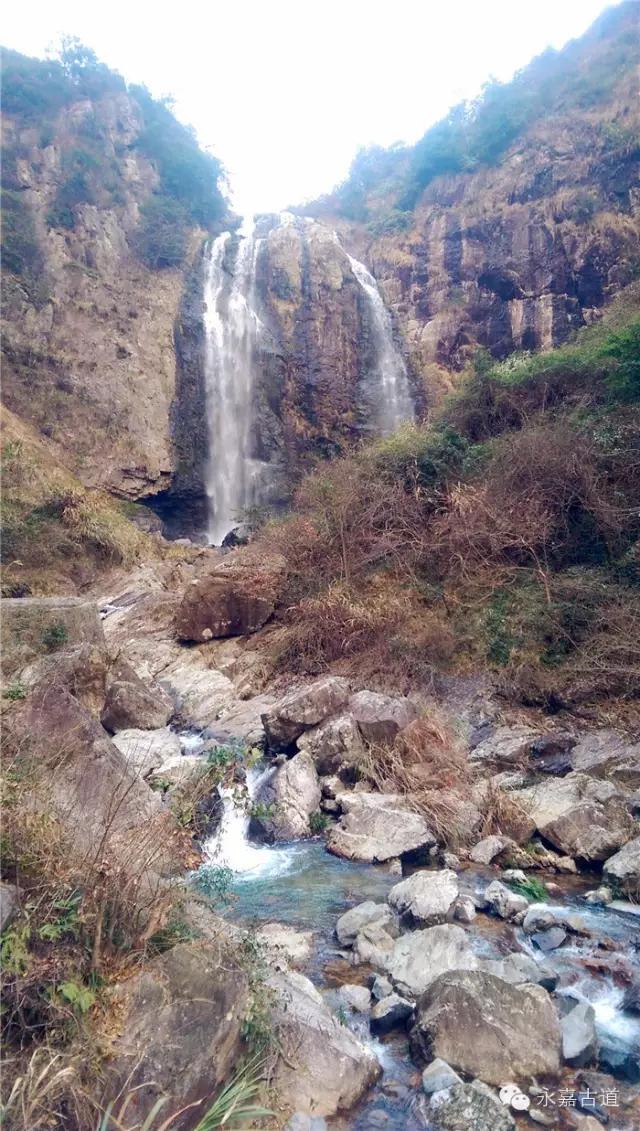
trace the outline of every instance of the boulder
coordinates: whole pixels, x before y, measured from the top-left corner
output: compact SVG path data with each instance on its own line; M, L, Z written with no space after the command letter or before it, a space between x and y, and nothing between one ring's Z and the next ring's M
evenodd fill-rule
M386 969L394 985L403 996L418 997L440 975L447 971L458 970L475 970L479 962L471 949L469 937L463 929L456 925L443 924L412 932L397 939L386 964Z
M393 989L391 982L385 977L381 975L376 975L371 986L371 993L373 998L377 1001L379 1001L391 994Z
M325 1119L320 1116L312 1116L304 1113L296 1112L287 1122L283 1131L326 1131L327 1127Z
M367 964L385 970L394 948L394 940L397 935L397 929L391 924L383 924L380 920L364 925L358 933L354 941L352 959L355 965Z
M388 900L391 906L401 914L407 916L410 921L428 926L443 922L447 919L458 896L458 881L455 872L446 870L435 872L417 872L394 886L389 893Z
M349 685L342 677L326 676L307 686L293 690L282 699L270 707L262 716L267 744L271 751L289 751L304 732L316 726L332 715L338 714L345 707L349 694Z
M605 880L612 884L622 887L629 895L640 898L640 835L631 840L619 851L608 859L604 865L603 872Z
M553 911L543 905L535 904L528 907L522 925L523 930L528 934L533 934L539 931L543 931L559 925L560 921Z
M378 1061L371 1049L364 1044L330 1011L319 993L308 979L292 971L271 973L267 981L273 994L272 1019L276 1035L275 1046L279 1053L273 1073L272 1082L281 1104L300 1113L326 1117L351 1108L377 1079L381 1071Z
M129 763L141 776L146 777L165 764L181 757L181 748L178 735L167 727L156 730L128 729L122 730L113 736L113 744L122 753ZM203 759L198 759L198 763L202 764Z
M7 678L34 660L48 653L58 652L81 645L95 645L102 653L105 648L104 632L96 604L91 601L70 597L26 597L13 599L3 598L0 605L2 624L2 674Z
M341 916L337 921L335 931L339 942L344 946L352 945L359 931L368 924L375 922L379 923L384 927L395 922L395 918L387 905L370 901L366 901L352 908Z
M256 932L256 937L274 955L276 962L281 960L294 966L301 965L307 961L311 954L313 941L313 932L298 930L287 924L274 922L261 925Z
M130 665L125 662L119 662L110 674L104 706L100 716L103 727L112 733L127 729L154 730L165 727L175 710L172 698L158 686L149 687L139 677Z
M516 1124L509 1110L489 1088L481 1082L475 1081L469 1084L461 1083L452 1084L444 1093L435 1095L429 1107L429 1124L440 1131L516 1131Z
M573 735L565 733L549 733L540 736L533 742L529 756L530 766L537 772L561 776L571 771L572 767L572 759L571 752L577 741Z
M513 985L520 985L525 983L538 984L550 991L554 990L557 984L558 976L552 968L543 962L537 962L527 954L520 952L509 954L500 959L482 959L480 965L482 970Z
M491 912L503 919L511 920L521 913L526 911L529 905L528 900L523 896L513 891L497 880L491 883L484 891L484 901Z
M568 1013L563 1016L561 1021L562 1039L562 1053L564 1061L574 1067L583 1067L593 1062L597 1058L598 1042L595 1025L595 1012L592 1006L585 1002L578 1002Z
M563 927L555 926L544 930L535 932L531 935L531 939L536 947L546 953L559 947L563 944L567 936L567 932Z
M395 993L389 995L376 1003L371 1009L370 1020L371 1031L378 1036L391 1031L392 1029L404 1026L413 1014L415 1008L413 1003Z
M470 755L470 762L481 763L488 768L506 769L527 764L534 742L540 737L539 733L526 726L505 726L497 728L488 736L475 746Z
M411 810L400 795L355 792L340 795L343 812L341 820L328 832L327 845L330 852L348 859L369 862L383 862L408 852L431 847L437 842L425 819L419 814Z
M460 896L455 902L453 913L454 920L468 925L474 921L477 913L474 901L470 896Z
M541 835L565 855L592 861L604 860L629 840L633 833L634 825L623 798L612 783L596 780L584 774L573 772L563 778L547 781L524 789L514 791L514 795L530 816Z
M112 1045L111 1066L117 1080L131 1091L127 1115L137 1124L148 1113L160 1090L171 1096L171 1109L210 1098L231 1074L242 1057L242 1026L248 1003L248 988L246 976L221 937L217 943L181 943L145 964L142 971L117 987L114 993L118 1011L120 1035Z
M106 646L102 643L86 643L41 657L22 669L19 674L20 681L26 689L31 689L39 683L47 683L50 688L58 687L67 691L86 709L95 717L99 718L105 702L110 659Z
M370 691L364 690L351 696L349 703L349 711L357 723L365 741L372 744L391 745L399 732L418 717L418 710L412 702L405 698L396 698Z
M473 862L488 865L505 852L510 850L516 847L515 843L510 837L499 835L492 835L485 838L476 844L471 850L469 854L470 858Z
M456 1084L462 1083L460 1076L444 1061L439 1058L435 1058L424 1070L422 1076L422 1084L425 1094L430 1095L443 1090L450 1088Z
M246 570L240 567L240 557L229 559L231 568L220 567L211 573L192 581L186 590L176 614L175 627L177 638L182 641L200 643L217 638L249 635L259 630L273 614L282 581L282 563L265 563Z
M640 788L640 743L630 741L613 729L600 729L582 736L572 752L571 758L573 770L584 773L635 789Z
M308 751L313 759L319 774L330 775L345 773L361 764L365 751L365 746L359 729L353 717L346 713L330 719L306 732L298 740L298 749Z
M9 926L19 908L19 892L17 886L0 880L0 932Z
M339 997L349 1008L356 1012L368 1013L371 1007L371 991L365 986L353 984L343 984L339 990Z
M423 1062L439 1056L457 1070L477 1077L489 1084L500 1085L507 1081L535 1075L556 1074L560 1067L561 1029L553 1001L543 987L530 985L516 986L479 970L469 969L444 973L431 982L418 1004L416 1019L410 1035L413 1054Z
M311 814L318 810L321 798L321 791L314 763L309 754L303 751L279 766L273 774L266 778L255 796L255 803L262 808L252 819L271 842L290 840L311 835L309 820Z
M600 887L585 893L584 898L588 904L605 906L611 903L613 899L613 894L612 889L602 884Z

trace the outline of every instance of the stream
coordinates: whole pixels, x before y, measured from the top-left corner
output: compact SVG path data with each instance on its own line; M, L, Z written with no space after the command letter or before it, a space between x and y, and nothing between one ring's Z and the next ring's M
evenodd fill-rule
M276 922L313 932L313 951L303 970L348 1025L374 1050L383 1070L379 1081L349 1115L327 1119L327 1127L365 1131L379 1127L417 1131L429 1127L417 1102L422 1094L420 1072L410 1058L407 1034L398 1030L380 1039L370 1036L367 1015L340 1009L339 986L345 983L371 983L371 968L350 966L334 935L335 921L348 909L368 899L383 903L390 888L402 878L387 866L350 862L327 853L322 837L272 846L251 841L248 807L233 790L220 789L225 809L217 832L203 844L207 864L230 868L233 874L227 916L246 927ZM640 918L628 909L624 911L586 904L583 893L599 885L597 876L548 876L535 874L556 884L545 905L573 927L564 945L544 955L521 929L480 912L469 929L478 958L500 958L518 949L551 966L558 978L556 998L570 997L588 1002L594 1007L600 1047L598 1069L615 1077L622 1086L640 1081L640 1015L623 1009L624 987L617 975L622 966L631 966L640 981ZM478 898L498 873L493 868L471 865L458 872L460 892ZM246 788L251 798L272 769L249 769ZM618 1122L611 1110L608 1126L611 1130L634 1127L626 1121ZM563 1084L576 1077L574 1068L563 1073Z

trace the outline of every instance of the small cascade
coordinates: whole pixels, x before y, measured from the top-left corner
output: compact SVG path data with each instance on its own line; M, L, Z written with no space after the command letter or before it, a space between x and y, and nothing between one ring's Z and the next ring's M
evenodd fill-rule
M404 359L394 340L392 323L389 311L385 305L376 280L362 263L348 255L353 273L366 297L370 312L375 360L373 370L368 375L368 380L371 384L377 419L377 429L380 434L387 435L396 429L401 423L413 420L415 413L410 391L407 369Z
M263 327L256 312L255 269L261 241L252 231L240 238L234 266L230 266L233 237L230 232L222 234L209 247L205 264L204 317L205 350L204 367L209 456L206 472L206 488L209 506L208 538L211 544L219 545L241 518L243 510L258 500L263 465L251 456L251 438L257 345Z
M241 878L247 873L251 879L268 875L279 875L289 870L292 865L292 850L288 848L274 848L264 844L252 843L248 837L251 818L249 803L255 798L261 787L275 772L275 766L264 769L251 769L246 772L246 795L239 797L236 789L219 787L219 793L223 803L223 813L218 830L203 846L208 862L217 866L229 868Z

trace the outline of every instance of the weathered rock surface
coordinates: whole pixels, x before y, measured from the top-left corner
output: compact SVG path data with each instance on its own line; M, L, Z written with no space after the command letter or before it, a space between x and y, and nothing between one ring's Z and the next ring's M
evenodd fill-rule
M450 914L458 895L458 879L453 871L443 870L436 872L417 872L393 887L389 893L388 900L392 907L401 914L408 916L410 920L425 926L429 926L444 922Z
M176 634L181 641L200 643L217 638L248 635L260 629L273 614L279 582L280 572L267 569L260 570L256 567L252 570L227 570L219 569L199 579L194 580L187 588L176 615Z
M514 1119L509 1110L489 1088L480 1081L474 1081L470 1084L454 1083L448 1092L434 1097L429 1107L429 1119L431 1124L440 1131L515 1131L516 1125Z
M351 1108L381 1073L380 1066L372 1051L332 1014L311 982L300 974L291 971L271 974L268 981L274 995L272 1015L281 1052L274 1071L273 1084L283 1105L289 1105L302 1113L326 1116Z
M368 988L362 985L350 984L345 984L340 987L339 993L340 999L354 1011L357 1012L368 1013L371 1007L371 994Z
M477 863L486 864L490 864L503 853L516 846L510 837L498 835L493 835L485 838L476 844L471 850L469 854L471 860Z
M313 759L319 774L332 775L354 769L362 760L365 750L364 743L359 729L353 717L347 713L327 720L327 721L303 734L298 740L298 749L308 751Z
M103 652L105 647L104 633L96 605L92 602L70 597L28 597L16 599L3 598L0 605L3 631L2 666L3 675L9 676L25 665L49 652L57 651L82 645L94 645Z
M144 777L157 770L166 763L181 757L181 747L177 734L166 727L156 730L124 729L114 735L112 740L117 749L122 753L130 764Z
M524 983L538 984L550 991L554 990L559 978L550 966L542 962L537 962L527 954L520 952L514 952L500 959L481 959L481 969L485 972L508 982L513 985L520 985Z
M597 781L585 774L573 772L563 778L547 781L522 790L514 790L514 795L534 821L539 833L562 853L569 856L596 861L604 860L629 840L633 834L634 825L623 799L611 783Z
M128 729L156 730L165 726L174 713L174 705L169 695L157 686L149 687L141 680L131 666L125 662L119 662L110 674L104 707L101 713L101 721L106 730L112 733Z
M394 923L394 917L388 906L371 901L367 901L353 907L339 918L336 924L336 936L341 944L347 946L353 944L357 935L362 928L371 923L378 923L384 926Z
M63 653L56 652L39 658L20 670L19 681L28 690L46 681L51 687L55 686L70 692L78 702L92 714L95 718L99 718L105 702L110 664L110 658L104 643L91 643L81 644L70 648L66 647Z
M302 751L276 769L264 782L255 797L255 801L262 810L251 818L271 841L284 841L311 835L309 816L318 810L321 799L321 791L314 763L309 753Z
M470 756L470 761L480 763L487 768L502 769L526 766L534 743L539 733L526 726L506 726L497 728L473 749Z
M611 882L618 883L629 895L640 896L640 835L631 840L619 851L608 859L604 865L603 872L606 879Z
M17 911L19 906L19 895L18 888L12 884L0 880L0 932L9 926Z
M618 732L611 729L600 729L582 736L572 751L571 759L573 770L623 785L633 789L640 787L640 743L631 742Z
M397 929L393 923L384 923L379 920L367 924L360 929L354 941L352 960L355 965L367 964L383 970L387 968L389 961L394 949L394 941L398 933Z
M378 1002L372 1007L370 1017L370 1026L373 1033L380 1035L389 1032L394 1028L403 1026L414 1013L414 1004L396 993L392 993Z
M451 970L475 970L479 963L471 949L469 936L460 926L446 924L408 933L396 941L386 965L387 971L400 994L417 998L440 975Z
M447 1063L439 1058L435 1058L424 1070L422 1076L422 1083L424 1092L428 1095L444 1090L462 1082L461 1078L454 1071Z
M529 905L528 901L525 896L520 895L496 880L491 883L485 890L484 899L490 911L504 919L511 920L521 913L526 911Z
M274 922L262 924L256 932L256 937L265 944L275 957L276 961L282 960L294 966L301 965L311 956L313 937L312 931L300 931L287 924Z
M147 963L143 971L118 987L116 997L123 1019L120 1036L113 1045L112 1064L117 1077L123 1084L132 1072L131 1087L151 1080L156 1083L133 1093L129 1111L131 1116L147 1114L159 1088L170 1095L173 1104L182 1105L210 1098L231 1074L241 1055L242 1041L242 1024L248 1002L248 987L245 975L221 939L215 943L182 943Z
M565 1062L575 1067L583 1067L593 1062L597 1056L598 1042L595 1025L595 1012L592 1006L584 1002L578 1002L570 1011L563 1016L561 1021L562 1039L562 1055Z
M294 690L275 704L262 716L268 745L272 751L289 750L306 730L316 726L330 716L338 713L345 707L349 694L349 685L342 677L326 676L305 687Z
M418 710L412 702L405 698L396 698L365 690L354 694L349 701L349 711L356 720L363 738L367 743L391 745L399 732L418 717Z
M437 842L424 817L408 809L406 802L398 795L355 792L340 795L343 812L340 822L329 831L327 838L327 848L335 854L349 859L370 862L382 862L418 849L431 847Z
M496 1085L537 1074L555 1074L560 1068L561 1030L554 1004L546 991L539 986L514 986L503 980L477 970L459 970L443 974L430 984L418 1004L416 1020L411 1032L412 1052L424 1062L438 1056L457 1070L478 1077L487 1083Z

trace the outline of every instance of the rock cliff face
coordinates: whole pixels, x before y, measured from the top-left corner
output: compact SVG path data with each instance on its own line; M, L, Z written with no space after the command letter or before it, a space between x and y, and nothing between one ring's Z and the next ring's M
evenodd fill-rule
M89 486L100 486L124 496L141 497L168 486L174 465L170 431L170 410L175 392L174 326L183 288L183 269L148 270L133 253L131 243L143 205L159 182L154 164L134 145L143 125L137 102L125 93L73 103L61 110L45 146L40 129L13 116L3 118L3 145L13 156L10 191L30 217L42 259L41 284L35 294L5 268L3 323L4 351L4 398L12 410L38 428L64 462ZM94 193L95 203L79 203L74 209L74 228L55 227L48 221L57 194L68 173L69 155L78 152L88 132L98 137L102 163L109 166L115 191ZM194 232L192 254L200 244Z

